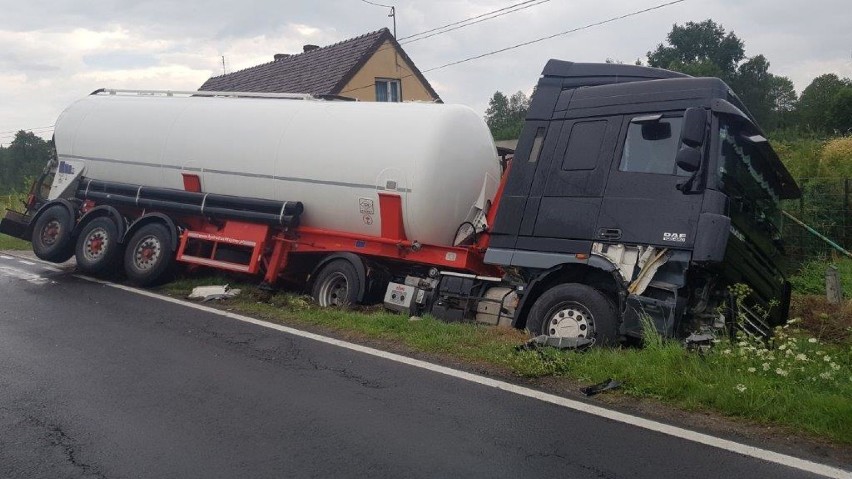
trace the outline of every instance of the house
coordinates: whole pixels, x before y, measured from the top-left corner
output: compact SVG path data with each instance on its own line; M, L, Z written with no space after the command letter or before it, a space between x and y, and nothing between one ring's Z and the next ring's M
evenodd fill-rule
M440 98L387 28L379 30L324 47L305 45L302 54L275 54L273 61L208 79L198 90L227 91L305 93L321 96L341 96L366 101L386 101L390 102L411 101L441 102Z

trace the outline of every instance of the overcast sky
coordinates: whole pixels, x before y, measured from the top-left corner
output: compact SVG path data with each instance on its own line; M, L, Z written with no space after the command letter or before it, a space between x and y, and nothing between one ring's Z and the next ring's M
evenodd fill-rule
M0 143L9 144L13 130L49 127L66 105L98 88L196 90L209 76L221 74L223 54L228 72L271 60L274 53L296 53L307 43L325 45L391 25L386 8L368 5L359 0L208 0L155 0L151 1L91 0L0 0ZM578 61L603 61L608 58L632 63L664 40L672 24L711 18L744 40L748 57L762 53L770 60L772 73L791 77L799 93L817 75L829 72L852 78L852 0L690 0L654 11L425 74L445 102L466 104L483 112L493 91L530 91L548 58ZM403 46L421 70L657 5L667 0L553 0L524 10ZM398 38L517 3L522 0L378 0L396 5ZM50 128L35 130L49 138Z

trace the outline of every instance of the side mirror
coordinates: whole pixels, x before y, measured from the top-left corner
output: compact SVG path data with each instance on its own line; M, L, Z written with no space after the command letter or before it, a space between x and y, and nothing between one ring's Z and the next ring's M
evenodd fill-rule
M697 148L703 145L704 141L707 121L707 111L702 108L692 107L685 111L683 127L681 135L681 142L686 145L693 148Z
M676 161L677 167L689 173L695 173L700 168L702 154L701 151L695 148L686 146L688 147L682 147L678 152L676 156Z

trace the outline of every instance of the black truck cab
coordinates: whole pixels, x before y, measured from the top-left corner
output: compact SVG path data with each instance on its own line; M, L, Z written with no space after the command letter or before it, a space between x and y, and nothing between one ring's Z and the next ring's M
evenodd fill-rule
M768 334L772 326L786 321L790 290L779 265L783 252L779 200L799 197L799 189L742 103L724 82L715 78L699 78L648 67L614 64L586 64L549 60L538 82L493 225L486 262L501 266L528 283L514 325L549 334L548 317L535 318L531 307L551 285L571 282L588 285L604 293L617 313L620 336L641 335L641 317L650 318L660 332L673 337L719 323L744 322L752 333ZM752 290L747 298L734 298L729 289L742 282Z

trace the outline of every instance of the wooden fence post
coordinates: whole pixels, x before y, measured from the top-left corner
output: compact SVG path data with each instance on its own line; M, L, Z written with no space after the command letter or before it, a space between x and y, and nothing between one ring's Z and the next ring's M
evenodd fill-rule
M826 291L827 301L831 304L838 304L842 302L843 296L842 288L840 284L837 267L831 264L827 269L825 274L826 286Z

